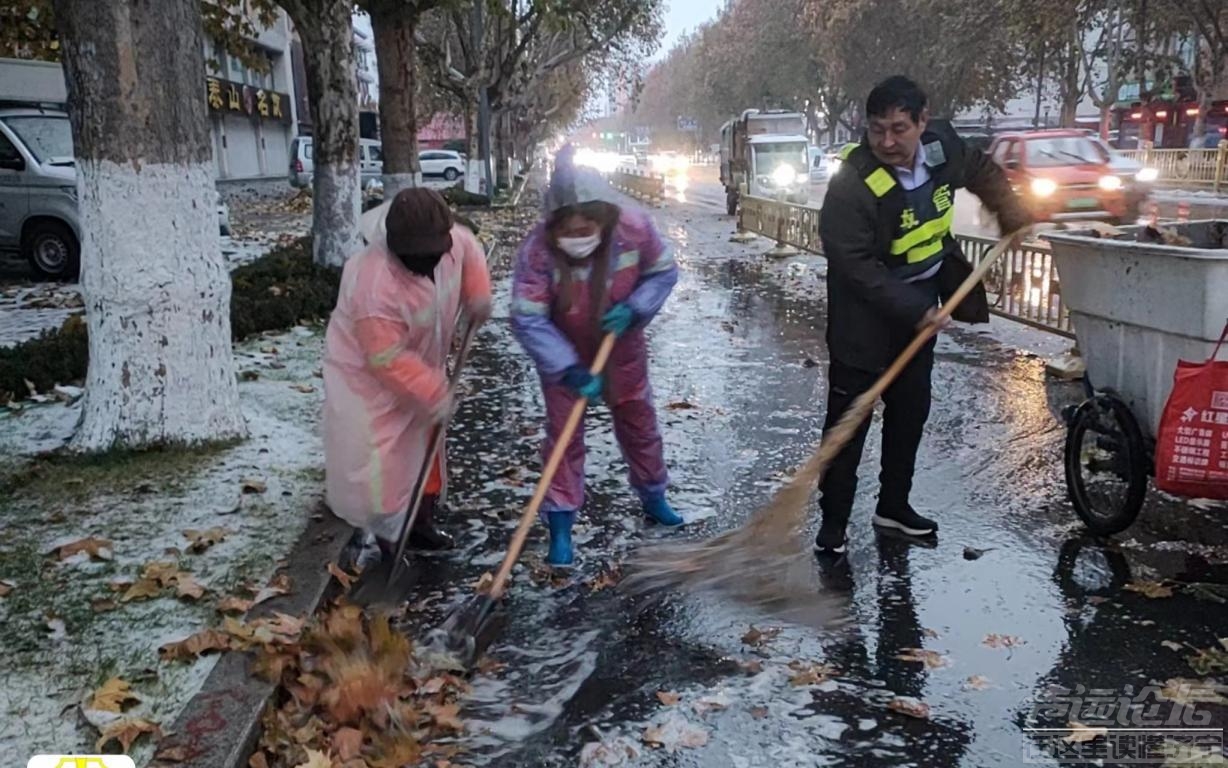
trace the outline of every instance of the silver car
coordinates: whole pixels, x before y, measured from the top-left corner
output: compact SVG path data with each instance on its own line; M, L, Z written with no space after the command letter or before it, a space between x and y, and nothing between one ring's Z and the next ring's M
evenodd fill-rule
M15 108L0 110L0 248L19 250L37 272L47 277L70 279L78 274L80 263L80 229L78 213L76 175L70 122L66 113L53 110Z

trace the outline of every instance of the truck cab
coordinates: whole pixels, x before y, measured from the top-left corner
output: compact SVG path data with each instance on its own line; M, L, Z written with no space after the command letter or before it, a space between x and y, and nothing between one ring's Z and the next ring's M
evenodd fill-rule
M722 125L720 151L721 158L720 175L726 191L727 210L730 215L736 214L743 189L753 196L803 204L809 201L809 140L805 134L806 124L804 115L795 112L747 110L739 117Z

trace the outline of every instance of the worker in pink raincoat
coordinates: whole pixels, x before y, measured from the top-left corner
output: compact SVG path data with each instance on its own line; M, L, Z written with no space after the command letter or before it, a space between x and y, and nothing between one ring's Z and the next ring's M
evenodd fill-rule
M669 527L684 523L665 498L668 476L648 376L648 353L644 330L664 304L677 281L677 269L671 252L644 211L617 205L609 187L597 173L571 165L569 153L561 153L545 200L546 219L532 231L518 254L514 272L511 317L512 330L538 367L546 403L547 431L542 454L548 457L577 398L605 399L611 410L615 435L629 468L630 483L639 495L647 518ZM574 561L570 532L584 499L585 438L582 427L568 446L541 508L551 536L547 563L566 567ZM592 376L588 369L606 332L619 336L604 376Z
M419 473L427 456L432 427L446 420L454 409L445 366L458 324L458 311L471 323L481 324L490 316L490 281L482 248L470 230L454 223L449 207L438 193L425 189L408 189L363 216L363 234L369 246L345 263L339 298L328 325L323 371L325 388L324 433L327 503L337 516L374 535L384 556L395 549ZM434 550L452 547L452 540L434 525L434 511L445 486L446 468L441 454L431 469L409 543L416 548Z

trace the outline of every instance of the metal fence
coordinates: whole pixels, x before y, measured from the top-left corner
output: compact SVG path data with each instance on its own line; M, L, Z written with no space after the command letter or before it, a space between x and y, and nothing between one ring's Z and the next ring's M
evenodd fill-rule
M612 186L621 191L644 202L659 204L663 200L665 193L665 176L629 167L621 167L610 173L610 182Z
M1217 192L1228 180L1225 166L1228 159L1228 143L1217 149L1158 149L1148 148L1121 151L1121 154L1134 159L1146 166L1155 169L1158 174L1156 182L1159 186L1198 188L1210 188Z
M1033 242L1008 251L989 272L985 281L991 312L997 315L1073 339L1074 332L1067 312L1062 304L1060 280L1047 243ZM745 195L741 197L739 228L766 236L786 245L822 255L822 248L819 233L820 209ZM992 238L956 235L969 261L978 265L996 241Z

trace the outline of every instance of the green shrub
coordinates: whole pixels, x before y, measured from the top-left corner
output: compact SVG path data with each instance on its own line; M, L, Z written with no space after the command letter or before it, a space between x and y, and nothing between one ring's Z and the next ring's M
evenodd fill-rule
M88 337L84 316L69 317L59 329L45 331L38 337L12 347L0 348L0 404L27 397L30 393L25 382L29 381L40 392L48 392L56 385L84 380L88 358Z
M312 260L311 237L304 237L232 272L231 322L233 338L237 341L265 331L283 330L304 321L326 319L335 305L339 289L341 271L316 265ZM49 391L55 385L85 380L88 361L88 335L83 316L69 317L60 329L45 332L37 338L9 348L0 348L0 404L29 396L26 379L40 392Z
M289 328L301 321L326 319L336 303L340 280L340 271L316 265L312 259L311 237L304 237L232 272L231 324L233 338L238 341L260 332Z

